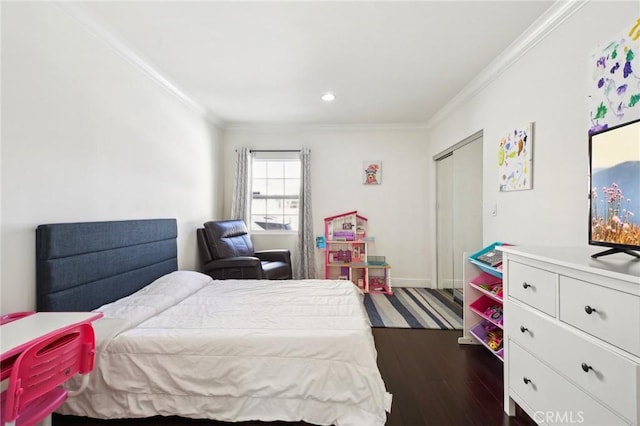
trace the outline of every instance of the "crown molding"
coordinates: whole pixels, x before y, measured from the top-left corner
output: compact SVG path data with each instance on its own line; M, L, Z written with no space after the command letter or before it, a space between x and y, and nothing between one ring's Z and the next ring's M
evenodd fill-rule
M508 69L514 65L520 58L555 30L558 26L586 4L590 0L557 0L551 7L532 24L495 59L429 120L425 123L430 128L476 95Z
M224 128L227 131L240 131L267 132L296 131L331 131L335 130L342 131L370 131L374 130L378 131L391 130L428 130L427 123L346 123L342 124L338 123L329 123L325 124L317 123L241 123L227 122Z
M59 7L112 49L120 56L139 70L147 77L176 97L205 118L210 123L222 129L229 130L273 131L280 130L370 130L399 129L429 129L481 91L515 63L532 48L545 38L564 21L590 1L588 0L558 0L513 42L487 67L472 80L429 120L423 123L400 123L378 124L361 123L345 124L262 124L250 124L226 122L205 107L184 90L164 75L149 61L144 59L103 24L92 18L75 2L56 2Z
M112 49L121 57L140 71L145 76L176 97L183 103L195 111L216 127L224 127L225 122L206 108L183 89L164 75L149 61L144 59L132 48L115 35L112 30L108 28L102 23L93 18L82 9L78 2L56 2L57 6L78 22L87 30Z

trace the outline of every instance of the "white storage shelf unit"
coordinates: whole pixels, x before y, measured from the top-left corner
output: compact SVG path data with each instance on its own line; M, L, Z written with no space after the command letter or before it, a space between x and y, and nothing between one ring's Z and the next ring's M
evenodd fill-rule
M482 344L494 355L503 361L503 331L504 325L502 311L503 303L502 292L502 271L496 267L489 266L475 259L480 254L493 250L500 243L495 243L475 253L464 253L463 286L463 335L457 340L461 344Z

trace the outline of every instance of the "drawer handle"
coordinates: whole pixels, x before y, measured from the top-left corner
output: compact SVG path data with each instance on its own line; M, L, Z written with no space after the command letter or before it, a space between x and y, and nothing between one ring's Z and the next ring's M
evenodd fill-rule
M591 314L594 312L597 312L595 308L593 308L588 305L586 305L584 309L586 313L590 315Z
M524 333L529 330L529 329L523 326L520 326L520 330L523 334Z
M583 363L582 362L581 367L584 372L588 372L593 369L592 367L585 363Z
M532 381L529 378L525 377L523 377L523 382L526 384L528 384Z
M530 287L532 286L529 283L525 282L523 282L522 286L525 290L526 289Z

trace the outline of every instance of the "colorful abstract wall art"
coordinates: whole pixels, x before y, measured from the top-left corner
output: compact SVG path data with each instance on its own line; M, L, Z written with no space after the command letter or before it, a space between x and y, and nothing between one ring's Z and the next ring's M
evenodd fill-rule
M589 133L602 130L640 118L640 18L618 35L603 43L592 51L590 58L589 103Z
M498 153L499 185L500 191L507 191L526 190L532 188L532 174L533 122L524 126L515 128L507 133L500 139Z

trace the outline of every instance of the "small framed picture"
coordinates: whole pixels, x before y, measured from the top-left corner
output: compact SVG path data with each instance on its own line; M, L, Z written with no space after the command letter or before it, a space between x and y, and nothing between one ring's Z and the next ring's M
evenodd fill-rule
M369 161L363 161L363 184L368 185L374 185L381 184L382 172L382 166L381 161L373 160Z

